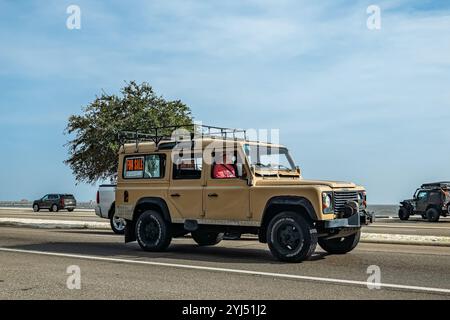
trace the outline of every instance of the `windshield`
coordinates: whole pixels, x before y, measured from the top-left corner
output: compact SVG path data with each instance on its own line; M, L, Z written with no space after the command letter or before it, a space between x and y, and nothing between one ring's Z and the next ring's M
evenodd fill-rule
M244 144L244 151L249 160L250 164L255 167L256 170L261 171L296 171L295 165L286 148L274 147L260 145L256 145Z

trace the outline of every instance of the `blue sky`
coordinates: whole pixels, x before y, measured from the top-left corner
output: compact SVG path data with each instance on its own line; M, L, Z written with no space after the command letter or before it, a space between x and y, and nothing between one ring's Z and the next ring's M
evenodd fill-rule
M159 94L171 99L180 99L190 106L196 119L208 124L247 128L279 128L282 143L289 146L305 177L354 181L366 185L371 203L394 203L411 195L417 185L423 182L450 178L450 132L448 128L450 115L450 1L335 1L262 0L242 1L24 1L0 0L0 151L0 200L34 199L47 192L73 192L80 201L94 199L96 187L75 182L70 169L62 163L67 154L63 132L69 115L77 113L103 90L115 94L126 80L148 81ZM68 30L66 9L71 3L81 7L81 30ZM373 3L381 8L381 30L368 30L366 9Z

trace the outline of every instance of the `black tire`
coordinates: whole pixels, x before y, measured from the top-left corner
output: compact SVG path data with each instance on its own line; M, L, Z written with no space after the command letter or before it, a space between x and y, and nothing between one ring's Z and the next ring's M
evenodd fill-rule
M116 234L117 234L121 235L125 233L125 220L123 219L119 219L122 221L118 221L118 219L119 218L115 217L115 209L114 205L111 209L110 216L110 224L112 231Z
M141 214L137 220L136 225L135 234L136 232L136 238L140 246L143 250L148 251L157 252L166 250L170 244L172 237L169 223L165 221L162 217L160 213L152 210L148 210Z
M39 212L40 210L40 208L38 204L34 204L33 207L33 211L35 212Z
M68 212L73 212L75 210L71 208L72 209L68 209L67 208Z
M354 234L350 235L351 236L329 239L319 238L318 242L321 248L327 252L331 254L344 254L349 252L353 250L358 244L360 239L361 232L360 230Z
M400 220L405 221L409 219L410 215L408 210L404 207L400 207L399 212L398 210L398 215Z
M269 224L267 230L267 242L272 255L281 261L288 262L300 262L309 258L315 251L317 244L317 232L312 223L307 220L299 214L295 212L282 212L273 217Z
M440 217L440 214L438 210L434 208L429 208L426 212L426 216L429 222L438 222Z
M191 232L192 237L196 243L200 246L210 246L215 245L222 241L224 234L222 233L213 232L197 231L193 231L195 232Z
M55 204L53 204L50 208L49 210L52 212L58 212L59 210L58 206Z

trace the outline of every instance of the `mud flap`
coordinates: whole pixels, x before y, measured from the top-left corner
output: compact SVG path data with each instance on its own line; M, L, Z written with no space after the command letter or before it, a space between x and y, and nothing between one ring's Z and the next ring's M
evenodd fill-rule
M125 243L136 241L135 224L135 222L130 220L126 220L125 233Z

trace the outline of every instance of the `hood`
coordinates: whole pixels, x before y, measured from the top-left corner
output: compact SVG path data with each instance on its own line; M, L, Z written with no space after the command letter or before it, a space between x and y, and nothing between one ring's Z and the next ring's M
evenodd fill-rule
M257 184L266 185L313 185L324 186L332 188L355 188L356 184L349 182L335 181L317 180L295 179L296 180L280 179L273 179L268 178L264 179L258 180Z

